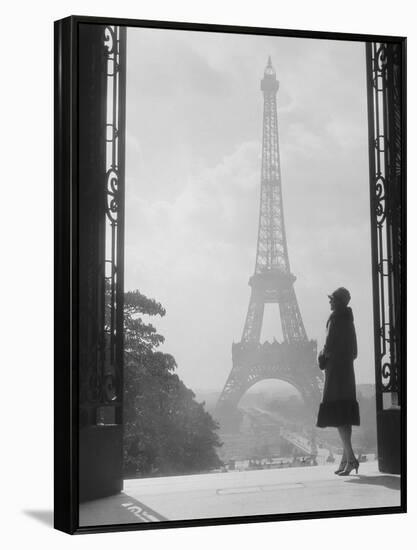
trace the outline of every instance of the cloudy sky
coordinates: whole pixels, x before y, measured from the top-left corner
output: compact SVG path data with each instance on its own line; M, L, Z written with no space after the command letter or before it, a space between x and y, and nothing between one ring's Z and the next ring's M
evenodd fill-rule
M357 382L373 382L373 341L365 72L365 45L361 43L131 28L128 32L126 209L126 285L160 301L167 308L166 318L154 322L166 339L163 349L175 355L179 374L190 388L221 390L231 369L231 343L240 340L250 295L248 280L254 271L259 203L263 98L259 86L269 54L272 58L280 85L278 96L278 111L285 220L291 268L296 277L295 289L308 335L322 346L329 309L326 295L340 285L350 288L358 335L359 355L356 365ZM263 339L281 335L278 305L266 306Z

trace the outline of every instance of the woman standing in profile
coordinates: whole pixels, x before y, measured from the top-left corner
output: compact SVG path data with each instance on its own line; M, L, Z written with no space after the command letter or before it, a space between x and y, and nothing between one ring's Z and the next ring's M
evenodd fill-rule
M348 290L342 287L334 291L329 297L331 313L326 325L327 333L325 344L318 357L319 367L325 371L325 381L322 401L320 405L317 422L317 427L337 427L343 446L343 454L341 463L335 473L342 476L347 476L354 468L358 473L359 463L354 454L351 442L352 426L360 424L358 403L356 399L356 390L354 368L353 363L357 356L357 343L352 310L348 305L351 297Z

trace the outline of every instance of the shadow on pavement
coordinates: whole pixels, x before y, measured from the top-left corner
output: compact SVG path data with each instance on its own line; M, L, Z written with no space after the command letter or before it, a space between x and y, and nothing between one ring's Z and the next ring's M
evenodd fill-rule
M372 476L358 475L353 478L348 480L347 483L365 484L382 486L383 487L394 490L400 490L401 484L401 480L400 476L382 475L376 476Z
M50 527L53 527L53 510L23 510L22 512L26 515L35 519L39 522Z

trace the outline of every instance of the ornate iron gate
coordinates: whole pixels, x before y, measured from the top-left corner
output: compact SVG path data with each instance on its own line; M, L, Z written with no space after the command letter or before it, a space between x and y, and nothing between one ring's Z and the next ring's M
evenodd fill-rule
M79 500L96 498L120 491L122 487L123 385L123 272L124 250L124 198L126 29L121 27L86 24L79 27L79 118L78 125L79 147L79 318L79 406L79 455L80 459L79 478Z
M368 92L369 141L370 190L371 194L371 222L373 262L374 316L377 421L379 467L382 472L400 473L401 426L401 408L404 404L405 320L405 275L403 271L405 216L404 208L405 180L403 143L404 129L402 77L404 69L402 43L366 43Z

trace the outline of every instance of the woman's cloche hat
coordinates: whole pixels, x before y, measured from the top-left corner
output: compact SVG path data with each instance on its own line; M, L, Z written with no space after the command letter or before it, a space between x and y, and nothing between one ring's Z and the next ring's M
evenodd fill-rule
M344 305L348 305L349 302L351 298L350 292L345 288L344 287L340 287L333 291L331 295L328 295L329 298L332 298L344 304Z

